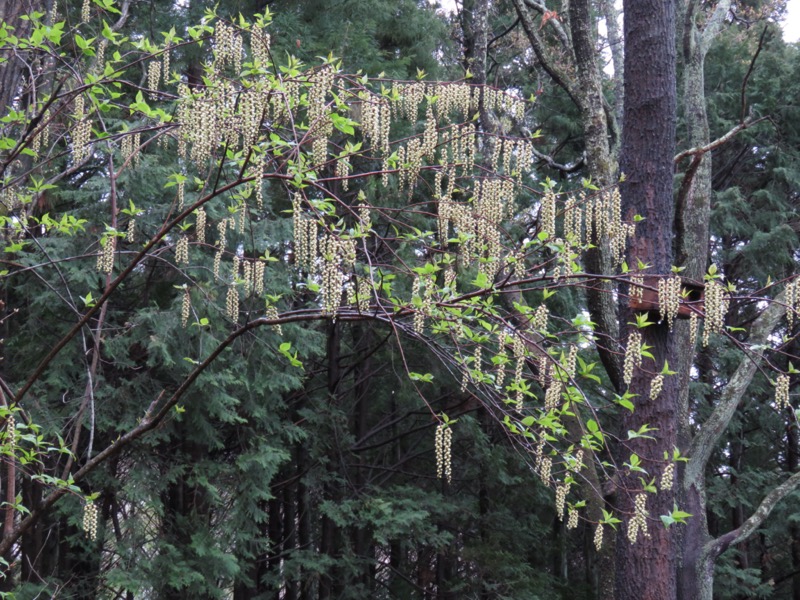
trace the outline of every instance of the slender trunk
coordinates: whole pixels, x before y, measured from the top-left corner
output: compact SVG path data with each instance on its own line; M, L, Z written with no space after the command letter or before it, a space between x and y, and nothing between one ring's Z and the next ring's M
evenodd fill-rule
M730 481L731 495L736 498L739 495L737 490L739 481L738 473L741 472L744 449L743 440L737 436L730 445L730 450L729 463L731 467L731 473ZM737 501L731 510L731 529L738 529L745 522L744 509L742 503ZM749 563L747 549L747 541L744 541L738 545L738 551L735 559L739 569L745 569L749 568Z
M353 369L353 377L354 407L351 428L353 439L360 440L367 434L368 428L370 381L372 362L369 352L373 340L372 329L368 326L356 324L352 329L355 352L357 361ZM357 524L351 533L352 543L357 560L365 561L360 575L361 593L366 594L371 588L375 570L374 565L373 547L371 543L372 533L369 528ZM357 453L355 457L355 471L351 477L352 484L356 487L356 494L363 494L366 483L366 471L368 467L363 453Z
M434 560L434 551L429 547L420 544L417 549L417 585L419 589L423 591L422 600L433 600L436 596L434 589L436 578L433 566Z
M282 497L284 524L284 553L290 553L296 550L297 542L296 513L295 485L288 485L284 487ZM286 591L284 596L284 600L297 600L299 593L299 583L297 580L286 578Z
M789 529L790 534L791 546L792 586L792 600L800 600L800 527L796 522L792 522ZM787 443L787 448L786 471L790 473L796 472L800 464L800 431L796 421L791 421L786 425Z
M341 530L329 516L323 515L321 521L320 553L333 563L329 568L328 573L320 578L318 599L325 600L338 597L337 593L342 587L341 574L336 562L342 549ZM327 384L329 397L334 404L338 405L339 384L341 379L340 356L340 329L335 321L331 320L328 325L327 348ZM341 500L337 482L333 481L325 485L325 494L328 499L336 503ZM328 464L329 470L334 471L338 470L339 458L336 454L336 448L332 448Z
M296 453L296 472L298 479L297 507L298 517L298 541L300 550L309 551L312 546L312 529L311 510L308 486L306 482L306 471L308 463L308 451L303 444L299 444ZM300 578L301 583L299 600L312 600L312 589L302 576Z
M266 563L266 572L272 580L280 581L280 558L283 548L283 520L281 516L281 504L279 491L273 491L273 497L268 504L268 528L269 550L268 557ZM274 600L278 600L281 596L280 591L280 584L273 591L271 596Z
M40 521L22 536L21 543L21 581L26 582L36 581L38 572L52 572L52 568L57 570L58 558L57 540L52 553L44 553L42 530L46 526L44 521ZM39 506L42 496L42 485L28 477L22 479L22 495L23 505L30 509Z
M619 30L619 22L618 24L619 13L613 0L603 0L601 4L601 10L606 23L608 44L611 52L612 59L612 63L614 70L614 114L617 121L617 126L621 129L623 122L624 93L623 89L624 73L624 50L622 37Z

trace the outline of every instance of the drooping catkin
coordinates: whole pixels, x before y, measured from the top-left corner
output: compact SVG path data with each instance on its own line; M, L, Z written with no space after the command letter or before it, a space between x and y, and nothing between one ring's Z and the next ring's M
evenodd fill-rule
M780 411L784 408L788 408L790 405L789 398L790 376L787 374L782 373L777 376L775 392L775 404L778 411Z
M238 321L239 313L239 295L238 290L235 284L232 284L228 286L226 297L226 314L231 321Z
M647 499L647 493L641 492L634 498L634 515L629 521L627 535L629 542L632 544L636 542L640 533L646 538L650 537L648 530L646 503Z
M675 463L671 462L667 464L662 473L659 484L659 489L662 491L666 491L672 489L674 481L674 464Z
M181 315L181 323L183 328L186 328L190 316L191 304L191 298L190 293L188 288L189 287L185 288L182 300Z
M93 501L87 501L84 506L83 519L83 529L88 538L93 541L96 540L97 534L97 517L98 515L97 508Z
M725 288L718 282L713 280L708 282L705 287L705 296L704 300L705 312L705 323L703 331L703 347L707 347L711 333L718 333L723 330L725 317L728 310L729 302L729 298Z
M598 523L596 527L593 540L596 551L600 551L602 547L603 543L603 523Z
M205 233L207 217L206 213L203 207L200 207L196 212L196 219L195 232L198 244L205 244Z
M277 321L279 318L279 314L276 306L272 305L266 305L265 316L268 320ZM275 332L282 337L283 333L282 327L280 323L275 323L274 328Z
M666 320L671 331L680 306L681 292L681 279L676 276L658 279L658 298L660 315L662 320Z
M629 333L628 342L626 346L623 368L623 379L626 385L630 385L632 380L634 367L640 367L642 362L641 349L642 338L639 331L634 330Z
M451 450L452 442L452 429L443 423L439 423L436 428L435 435L435 449L437 469L437 477L440 479L446 479L448 483L451 483L452 475Z
M185 235L181 235L176 242L175 253L175 260L177 265L187 265L189 262L189 246L188 237Z
M16 428L15 419L13 414L9 414L6 420L6 425L5 440L7 445L12 448L16 445Z
M108 235L101 239L101 251L98 255L97 262L97 270L101 273L109 274L113 271L115 247L116 241L116 237L113 235Z

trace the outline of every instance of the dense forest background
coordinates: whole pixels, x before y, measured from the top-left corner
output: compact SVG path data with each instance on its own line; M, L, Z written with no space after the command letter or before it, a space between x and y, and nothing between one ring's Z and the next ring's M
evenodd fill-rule
M609 569L618 569L610 520L602 553L595 543L598 519L590 509L570 524L554 501L556 493L526 444L481 391L423 336L406 336L390 320L304 319L301 312L318 301L296 274L297 249L291 246L293 200L280 179L265 181L258 216L230 234L229 254L264 253L266 304L287 317L281 325L241 334L204 370L156 428L127 439L168 390L179 389L194 367L232 329L224 314L198 308L226 304L225 292L202 283L215 269L212 253L192 252L191 268L176 256L177 239L165 239L35 378L33 370L110 282L93 264L104 251L105 200L113 180L120 197L113 227L122 231L135 216L137 243L117 241L118 267L173 213L178 187L188 205L202 196L202 181L179 182L175 144L152 141L137 154L137 166L114 175L104 152L71 161L66 129L56 129L47 172L31 170L31 156L3 157L2 353L4 538L9 539L0 589L11 598L454 599L611 599ZM750 336L777 282L787 282L797 273L800 195L800 46L782 41L780 2L731 1L717 23L716 3L678 1L676 153L733 134L675 166L675 203L686 201L684 174L693 168L708 187L708 231L692 242L705 251L691 278L701 280L712 262L735 292L725 320L729 335L715 337L685 365L688 429L699 429L726 398L727 385L755 345L772 349L738 396L703 469L707 533L711 540L741 529L766 496L800 468L800 432L795 411L773 409L775 373L795 372L797 318L774 325L757 344ZM378 81L465 81L507 91L526 102L521 120L474 112L480 130L532 140L533 159L510 229L522 240L539 232L542 183L576 194L615 184L623 118L622 17L608 1L463 0L452 14L415 0L232 0L228 2L141 0L90 2L87 21L81 1L22 0L0 7L0 19L20 37L29 36L36 11L95 48L105 28L145 53L171 36L189 39L211 10L233 26L270 11L271 60L288 78L292 68L340 59L343 72ZM715 563L713 598L800 599L800 491L785 490L743 540L725 546ZM387 209L373 219L386 236L404 218L421 231L436 229L436 216L425 204L438 184L425 172L414 191L353 180L353 190L334 188L356 208L358 188ZM213 44L173 44L164 97L149 96L146 60L125 73L126 86L109 103L125 107L142 97L167 108L178 83L200 86ZM550 337L575 336L596 313L590 289L556 277L552 299L540 287L524 292L530 306L548 301ZM4 136L20 136L12 112L33 110L25 70L55 71L48 61L15 63L17 52L1 36L0 123ZM581 392L609 404L618 382L613 360L594 347L613 345L601 335L580 345ZM29 215L84 218L90 227L72 236L45 235L32 227L22 247L10 191L23 185L33 190ZM437 477L437 414L452 421L452 479ZM147 119L110 109L103 121L106 137L141 127L145 138L158 130ZM53 487L72 486L71 475L121 438L126 442L56 502L44 502ZM582 61L591 63L601 92L596 108L609 125L592 138L592 103L576 94L592 88ZM715 23L697 70L687 30ZM36 460L21 463L9 434L10 414L16 414L16 436L38 448ZM424 129L427 116L424 109L392 132L398 140ZM239 306L241 323L265 313L263 298ZM691 102L699 85L706 116L705 142ZM411 263L419 251L398 233L396 255ZM96 509L96 537L86 535L86 495ZM380 170L380 163L355 155L354 172ZM72 41L70 51L91 65L97 55ZM209 221L224 219L229 206L207 205ZM193 292L188 328L182 314L188 286ZM569 496L569 512L583 510L587 499ZM610 410L608 434L625 437ZM395 290L411 295L412 282L397 278ZM580 48L579 15L592 45ZM407 203L423 206L409 218L398 207ZM19 406L9 402L31 381ZM30 510L36 519L14 533ZM59 80L53 77L49 94L59 94ZM677 247L675 265L690 252ZM665 527L654 513L651 530ZM607 458L622 465L629 456Z

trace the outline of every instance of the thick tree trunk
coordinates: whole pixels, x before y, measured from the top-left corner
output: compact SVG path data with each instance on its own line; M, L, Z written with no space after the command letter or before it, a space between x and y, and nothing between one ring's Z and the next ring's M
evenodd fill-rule
M672 188L677 106L675 32L675 0L626 0L624 4L625 60L625 99L621 157L621 169L627 180L620 187L623 199L623 217L631 222L638 213L646 218L639 223L627 263L635 265L640 261L651 266L647 273L669 275L672 262L673 195ZM620 529L617 546L616 597L620 600L672 600L676 598L676 548L673 532L661 526L657 516L671 512L674 496L672 489L645 495L649 536L640 535L634 544L626 539L634 513L634 498L643 493L639 472L623 472L616 497L618 505L627 516L628 524ZM654 399L649 399L650 382L668 360L673 362L678 343L664 322L641 329L644 344L650 345L654 360L648 358L635 373L629 390L636 395L636 412L623 416L623 430L638 431L645 423L658 431L653 439L636 438L627 444L619 461L628 460L628 453L637 453L648 473L660 473L664 465L664 452L670 453L677 444L678 384L676 377L666 377L662 392Z

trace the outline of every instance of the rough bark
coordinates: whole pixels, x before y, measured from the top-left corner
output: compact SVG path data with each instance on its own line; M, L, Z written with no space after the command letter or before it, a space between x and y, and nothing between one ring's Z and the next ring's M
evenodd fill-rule
M464 36L464 68L472 73L472 81L478 85L486 84L487 68L487 51L489 40L489 27L488 20L489 4L488 0L464 0L461 15L461 23Z
M625 64L625 102L620 165L627 178L620 188L623 200L623 218L632 221L635 214L644 215L631 246L629 264L636 264L640 261L651 266L648 273L669 275L672 262L673 195L672 186L677 107L675 33L675 0L626 0L624 6ZM660 472L665 450L670 453L677 443L678 384L675 377L666 377L662 393L655 399L648 399L651 378L661 370L667 360L672 361L679 344L664 322L641 330L644 343L651 347L654 360L648 359L635 374L629 390L637 396L636 412L623 416L623 430L637 431L644 423L659 430L654 440L634 439L628 443L621 458L626 460L628 451L641 457L645 470ZM651 521L649 535L632 544L626 538L628 527L621 528L617 546L617 598L621 600L670 600L676 598L676 549L673 532ZM618 505L625 514L633 515L634 497L643 490L638 473L623 472L617 497ZM651 519L671 512L674 495L669 489L647 497L647 509Z

